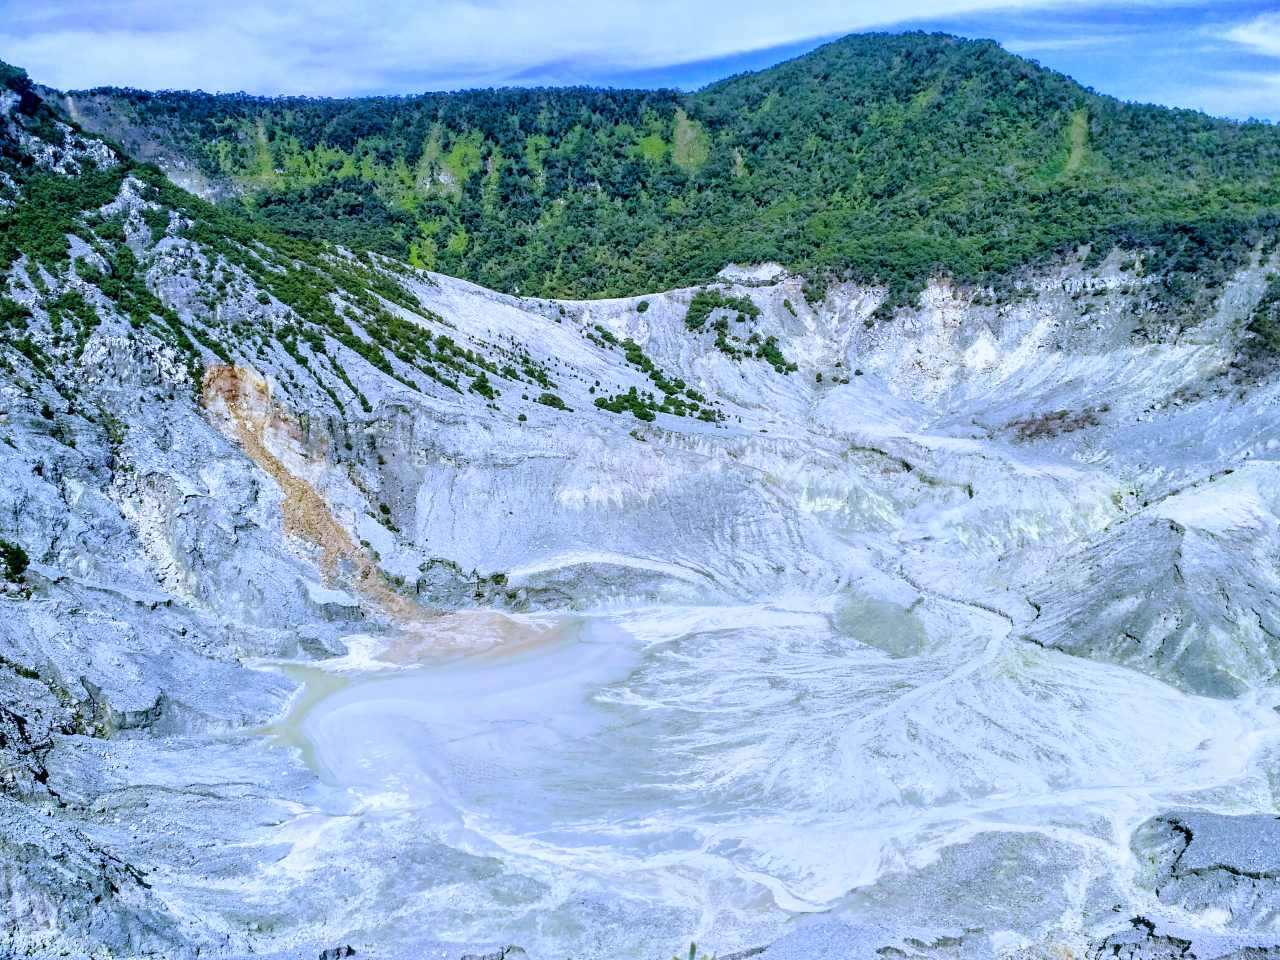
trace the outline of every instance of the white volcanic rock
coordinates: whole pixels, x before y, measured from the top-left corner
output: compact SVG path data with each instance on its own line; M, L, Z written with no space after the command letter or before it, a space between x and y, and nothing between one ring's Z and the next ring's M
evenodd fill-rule
M100 290L110 242L76 240L76 273L17 262L5 279L8 295L32 310L28 334L52 360L46 377L7 343L0 385L0 535L30 553L32 569L0 596L0 809L0 891L14 905L0 923L0 952L171 956L295 952L352 942L365 956L452 955L521 935L534 955L665 955L696 931L724 953L777 940L769 956L846 956L891 946L929 957L1091 947L1130 917L1153 905L1129 844L1131 828L1172 807L1270 813L1266 747L1274 742L1280 571L1279 380L1246 383L1230 370L1245 320L1275 262L1249 264L1178 333L1152 311L1149 284L1109 262L1090 272L1074 261L1035 276L1008 302L934 282L913 308L870 324L884 291L844 284L815 304L776 266L726 269L719 285L761 308L734 328L775 342L795 371L725 354L683 322L694 288L594 302L521 299L381 260L334 255L331 301L351 325L347 340L297 337L302 321L250 271L185 233L133 178L111 205L153 295L194 335L203 370L194 371L175 339L134 323ZM369 269L404 291L381 311L489 364L486 396L474 365L425 372L367 349L377 317L341 284ZM626 340L718 417L613 414L595 400L658 387L627 355ZM55 300L80 293L99 319L77 354L57 329ZM108 164L105 146L71 140L50 165ZM820 910L862 918L782 939L795 917ZM1267 891L1222 894L1268 924L1275 896ZM1154 905L1207 904L1215 898L1187 878Z

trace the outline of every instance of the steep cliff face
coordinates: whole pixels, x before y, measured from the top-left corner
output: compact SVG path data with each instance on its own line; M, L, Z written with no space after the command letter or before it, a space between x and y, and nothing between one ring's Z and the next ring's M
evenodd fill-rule
M698 921L632 897L585 906L509 864L514 846L452 847L447 832L418 835L317 771L281 718L317 696L315 663L358 664L381 644L405 656L468 634L534 644L546 631L523 615L639 610L629 628L657 648L680 632L643 634L643 611L678 608L709 637L683 678L694 698L698 658L727 637L747 650L756 625L780 616L778 648L815 634L876 657L847 677L848 689L913 657L913 670L866 697L869 712L824 742L824 758L857 757L868 780L807 772L853 812L882 803L907 813L946 802L991 803L1038 762L1032 793L1092 802L1078 771L1091 766L1119 779L1128 765L1159 781L1158 755L1219 734L1261 744L1280 650L1277 378L1240 359L1278 259L1263 243L1226 283L1175 314L1155 299L1138 257L1072 261L1024 278L1012 297L933 283L913 308L873 320L886 291L846 284L810 304L802 281L772 269L727 272L718 284L603 302L521 299L341 248L298 248L220 229L221 220L97 141L50 122L38 128L9 96L1 121L14 205L72 184L53 245L19 244L4 273L0 385L0 537L30 560L7 575L0 612L0 949L28 955L207 956L323 948L356 934L371 955L503 936L512 902L558 919L538 928L542 943L661 950ZM859 881L856 903L816 866L799 896L729 929L737 947L778 936L786 909L862 909L878 919L859 933L870 949L901 943L916 920L977 955L1011 930L1025 943L1088 944L1111 919L1098 894L962 904L975 882L1052 862L1065 889L1133 871L1126 826L1143 803L1199 803L1181 765L1170 788L1039 839L1029 854L996 821L920 841L934 856L887 852ZM1150 751L1107 723L1127 691L1153 715ZM767 735L769 792L808 754ZM1123 919L1158 902L1138 880L1118 888ZM1231 794L1232 809L1275 802L1247 756L1249 796ZM819 725L845 700L780 696L778 710L823 704L805 723ZM1057 696L1087 719L1035 717L1036 705ZM715 689L701 715L742 706L730 689ZM764 854L745 873L769 875Z

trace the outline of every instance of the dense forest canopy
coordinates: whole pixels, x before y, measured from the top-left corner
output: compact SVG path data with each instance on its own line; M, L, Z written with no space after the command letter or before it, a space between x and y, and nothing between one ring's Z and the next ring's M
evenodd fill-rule
M939 35L854 35L771 69L727 79L695 93L592 89L512 89L340 100L102 89L70 95L66 102L86 126L113 135L133 151L186 158L212 181L231 184L250 215L277 230L407 257L414 263L523 295L596 296L630 294L705 280L729 262L777 261L807 275L883 282L901 303L932 273L980 283L1081 244L1147 244L1162 248L1174 270L1192 271L1280 213L1280 127L1218 120L1190 111L1120 103L986 42Z

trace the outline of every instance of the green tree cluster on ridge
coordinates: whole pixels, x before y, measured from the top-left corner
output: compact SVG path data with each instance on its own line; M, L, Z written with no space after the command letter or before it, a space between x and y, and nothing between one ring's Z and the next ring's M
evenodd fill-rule
M514 89L341 100L103 89L71 95L86 125L130 143L157 145L195 161L211 179L233 184L253 217L282 231L386 252L500 289L528 294L589 297L630 294L703 281L729 262L777 261L816 278L847 278L884 283L902 303L932 274L947 274L962 282L988 282L1083 243L1161 246L1169 273L1199 270L1261 226L1272 227L1280 208L1280 128L1216 120L1195 112L1121 103L983 41L917 34L851 36L768 70L733 77L689 95L667 90Z

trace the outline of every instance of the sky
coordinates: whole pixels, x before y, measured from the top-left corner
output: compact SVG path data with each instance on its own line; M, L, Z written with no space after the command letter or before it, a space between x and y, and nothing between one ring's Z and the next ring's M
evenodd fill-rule
M809 0L787 3L769 0L381 0L376 4L339 0L0 0L0 59L25 67L36 81L65 90L102 85L335 96L415 92L483 86L593 84L691 89L735 73L767 67L848 32L924 29L995 39L1008 49L1123 99L1199 109L1221 116L1280 121L1280 0L893 0Z

